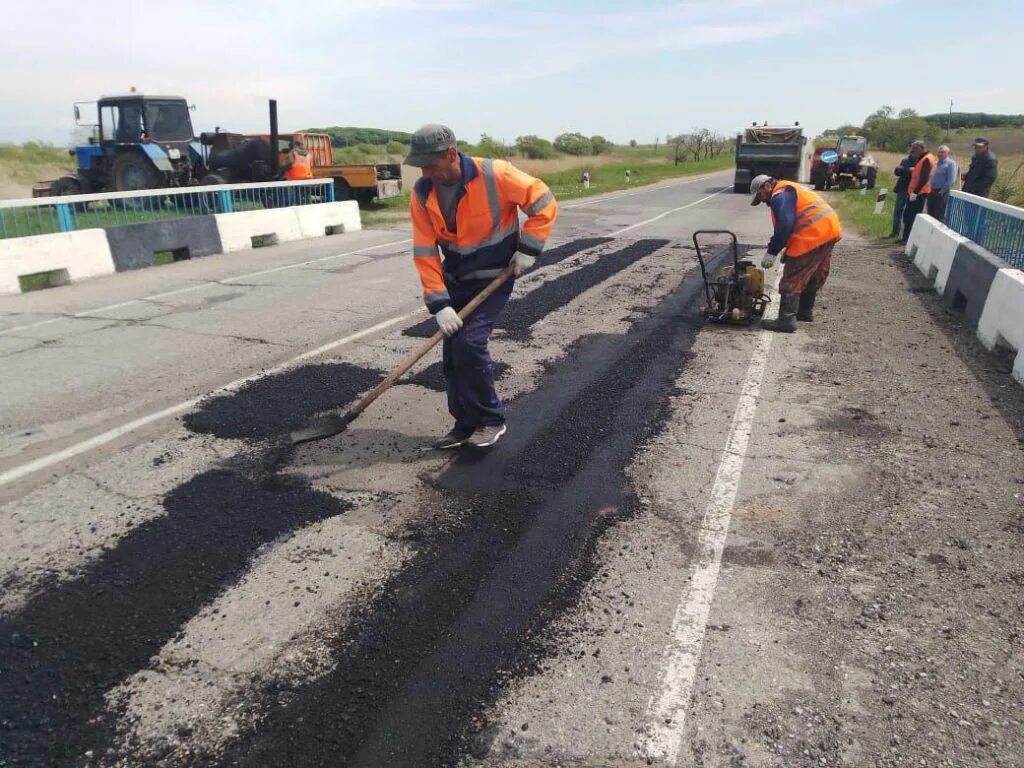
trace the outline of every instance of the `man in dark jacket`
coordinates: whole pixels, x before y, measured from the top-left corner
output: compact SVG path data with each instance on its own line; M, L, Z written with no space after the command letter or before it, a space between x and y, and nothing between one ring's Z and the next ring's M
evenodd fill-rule
M963 184L962 188L964 192L987 198L989 197L991 188L997 177L997 159L994 153L989 149L989 141L984 138L977 138L974 143L974 153L967 173L962 176Z
M908 154L893 171L898 180L894 186L895 204L893 213L891 238L900 239L900 234L903 216L908 198L908 190L911 171L915 162L913 156Z

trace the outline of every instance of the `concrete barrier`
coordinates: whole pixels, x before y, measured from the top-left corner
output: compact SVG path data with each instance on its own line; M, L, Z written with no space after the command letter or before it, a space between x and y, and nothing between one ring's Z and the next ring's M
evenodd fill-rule
M921 225L926 228L927 234L922 235L919 248L914 256L915 265L934 285L936 291L940 294L944 293L946 283L958 248L968 240L930 217L925 215Z
M996 274L989 290L977 329L978 338L989 350L1000 346L1011 348L1017 352L1013 369L1013 377L1024 385L1024 273L1017 269L1001 268Z
M294 208L275 209L216 214L215 218L224 253L255 247L255 245L271 245L301 239L303 235Z
M938 224L937 220L926 214L919 214L915 219L913 228L907 238L907 242L905 246L905 254L911 258L916 260L918 253L926 250L932 236L935 232Z
M172 252L175 260L200 257L223 252L221 240L215 217L211 215L174 220L149 222L113 227L106 230L106 236L117 272L153 266L156 252Z
M996 275L1006 264L982 247L970 241L966 241L958 246L943 290L943 301L950 307L963 310L968 321L973 327L977 328L988 297L989 291Z
M112 273L116 270L104 229L89 229L71 232L5 239L0 240L0 293L21 293L19 277L44 273L62 273L53 283L58 284Z
M303 237L321 237L325 235L357 231L362 229L358 204L354 201L344 201L302 206L294 208Z

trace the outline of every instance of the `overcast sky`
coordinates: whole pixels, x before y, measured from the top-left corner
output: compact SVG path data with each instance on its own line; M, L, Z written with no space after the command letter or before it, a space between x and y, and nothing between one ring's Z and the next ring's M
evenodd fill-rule
M197 132L218 126L241 133L267 129L266 100L278 98L282 131L312 126L351 125L410 131L426 121L448 122L460 138L476 140L483 131L508 142L527 132L550 138L565 130L604 135L618 142L641 141L704 126L729 134L753 120L783 123L798 120L814 132L846 122L860 123L877 106L914 107L923 113L946 111L952 98L957 111L1023 112L1020 56L1024 1L916 2L897 0L699 0L691 2L589 0L569 3L529 0L349 0L289 2L59 2L40 0L22 8L32 16L33 31L5 35L0 45L0 141L43 140L66 144L73 130L72 103L128 90L178 94L197 106L193 118Z

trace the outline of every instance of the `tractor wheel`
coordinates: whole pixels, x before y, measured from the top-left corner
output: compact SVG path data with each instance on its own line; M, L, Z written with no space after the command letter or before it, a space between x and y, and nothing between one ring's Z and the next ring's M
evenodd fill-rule
M62 196L82 194L82 183L76 176L62 176L53 183L51 190L52 196Z
M154 167L149 159L134 151L120 153L113 162L110 175L112 191L119 192L125 192L158 189L164 186L162 177ZM147 201L143 198L126 198L115 201L115 205L126 210L133 210L147 207L147 203L157 201Z
M871 190L875 188L876 184L877 174L877 168L872 167L868 168L866 176L867 185L867 189Z
M223 212L221 204L220 194L217 192L210 192L206 193L198 193L192 196L197 208L204 214L218 213ZM224 174L216 172L212 172L204 175L199 182L199 186L205 186L222 185L230 183Z
M336 202L345 201L349 201L355 199L355 195L353 189L345 179L340 177L334 179L334 193Z
M839 181L839 188L841 191L845 191L849 189L850 183L849 177L845 175L841 175Z
M364 208L372 204L376 194L376 190L365 188L359 190L356 195L360 207Z

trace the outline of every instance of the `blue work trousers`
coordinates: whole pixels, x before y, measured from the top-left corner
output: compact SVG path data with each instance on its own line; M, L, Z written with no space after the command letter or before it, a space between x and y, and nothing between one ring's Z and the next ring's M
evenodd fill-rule
M895 193L895 202L893 214L891 237L899 238L903 222L903 217L906 205L909 200L909 195L905 192Z
M459 332L443 340L443 368L446 381L449 411L454 418L456 429L470 431L482 426L501 425L505 420L503 405L495 390L492 362L488 347L488 342L496 320L505 306L513 288L513 280L509 280L479 306L465 321ZM474 281L447 287L454 308L458 312L490 281Z

